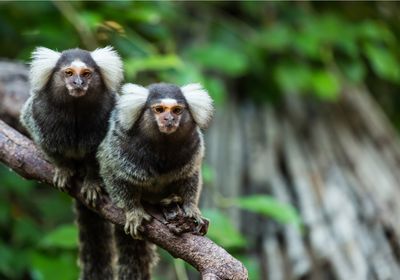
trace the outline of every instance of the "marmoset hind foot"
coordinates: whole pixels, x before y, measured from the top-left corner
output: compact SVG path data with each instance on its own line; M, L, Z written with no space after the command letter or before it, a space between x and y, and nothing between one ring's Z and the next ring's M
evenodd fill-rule
M56 187L60 190L64 192L66 192L68 189L68 184L70 183L71 179L74 175L74 172L71 170L67 168L63 168L57 167L55 169L55 173L53 178L53 182Z
M150 221L151 220L151 216L146 213L146 211L141 207L137 207L139 208L134 208L134 209L127 212L126 211L125 217L126 215L126 220L124 228L126 234L130 234L133 238L138 239L142 239L142 238L139 232L139 228L144 220Z
M85 199L85 202L93 207L95 207L97 203L100 199L102 193L102 189L101 182L100 182L96 180L91 180L85 179L82 185L81 189L81 193Z

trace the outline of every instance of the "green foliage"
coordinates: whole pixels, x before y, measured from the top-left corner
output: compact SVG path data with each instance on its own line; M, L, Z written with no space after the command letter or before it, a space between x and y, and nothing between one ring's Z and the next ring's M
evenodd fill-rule
M124 57L127 80L146 84L152 82L163 80L182 84L196 81L203 82L220 105L230 95L244 95L264 100L274 98L281 93L312 94L325 100L335 100L345 86L349 84L361 84L367 80L367 74L396 84L400 84L399 61L399 32L394 22L384 19L377 6L391 4L359 3L351 14L345 12L352 4L323 4L291 5L287 3L231 3L111 2L67 2L55 5L50 2L34 3L4 3L0 6L3 16L0 20L0 34L4 41L0 49L4 56L27 59L34 46L43 45L60 50L77 46L88 48L98 45L112 44Z
M249 279L254 280L262 279L261 274L260 264L258 263L256 258L253 256L248 256L241 255L237 256L240 261L241 261L248 271L249 277Z
M45 237L40 241L39 246L42 248L49 248L72 249L76 249L78 245L78 234L77 227L73 224L69 224L67 225L59 226L59 227L45 235Z
M205 69L215 70L220 72L229 76L235 77L240 75L246 72L247 64L248 62L245 54L235 50L228 46L221 45L215 44L209 45L197 45L194 47L190 48L185 53L187 57L200 66Z
M47 186L40 185L32 181L24 180L0 164L0 279L67 279L77 279L78 269L76 265L77 243L77 234L76 229L72 224L62 225L66 220L72 221L71 199ZM58 274L63 271L62 275Z
M233 225L228 216L227 216L218 210L204 209L202 212L203 216L207 217L211 222L207 236L213 240L218 244L228 249L242 248L246 245L246 241L244 237L240 233Z
M270 196L262 195L251 195L253 196L240 197L234 200L234 205L242 209L246 210L272 218L276 220L281 223L293 224L297 226L301 225L301 220L297 212L291 205L285 204L279 201L275 198Z
M30 261L32 265L32 269L31 274L33 279L38 280L55 279L66 280L77 279L78 273L78 268L76 264L76 254L62 254L55 257L48 254L37 252L33 252L30 257Z

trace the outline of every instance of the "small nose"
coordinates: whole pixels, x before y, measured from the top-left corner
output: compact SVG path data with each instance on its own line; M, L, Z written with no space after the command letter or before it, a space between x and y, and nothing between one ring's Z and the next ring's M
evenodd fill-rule
M167 114L164 116L164 120L166 121L170 121L174 120L173 116L171 114Z
M83 80L78 77L77 78L73 80L73 84L77 86L82 86L83 84Z

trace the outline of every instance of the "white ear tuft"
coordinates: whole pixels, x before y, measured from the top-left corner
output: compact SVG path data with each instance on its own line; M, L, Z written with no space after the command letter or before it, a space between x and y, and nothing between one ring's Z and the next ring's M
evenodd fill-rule
M182 87L181 86L181 90L189 106L190 111L195 121L198 125L202 129L206 128L208 124L211 120L213 115L213 102L207 91L203 88L201 84L196 83L194 84L189 84Z
M118 102L117 106L119 110L119 116L118 116L122 126L126 129L128 129L132 127L139 117L142 110L147 100L149 93L148 89L139 85L133 84L125 84L122 88L122 95Z
M93 59L99 67L105 83L108 89L112 91L117 91L119 86L123 79L123 67L121 59L117 52L110 46L108 46L103 48L99 48L91 52L91 55Z
M61 53L52 50L44 47L38 47L33 51L32 56L32 60L30 64L30 79L32 90L32 92L42 89L46 85L55 66L57 62L61 55Z

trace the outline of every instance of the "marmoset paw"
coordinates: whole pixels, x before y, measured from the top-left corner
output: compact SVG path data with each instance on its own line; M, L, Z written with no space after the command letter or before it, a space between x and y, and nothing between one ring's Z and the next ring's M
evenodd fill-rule
M182 206L184 213L184 214L186 217L194 219L197 224L202 224L203 222L202 218L201 213L198 207L194 205L184 205Z
M53 178L53 182L56 187L60 190L64 192L67 191L68 187L69 186L67 186L71 178L73 177L74 173L72 170L66 168L62 168L56 167L55 169L55 173Z
M81 188L81 193L85 199L86 203L92 206L93 207L95 207L98 200L100 199L102 190L101 183L97 181L93 181L85 179Z
M130 234L133 238L138 239L142 239L139 233L139 228L144 220L148 220L147 221L151 220L151 216L147 214L143 208L139 208L126 212L126 221L124 229L126 234Z

